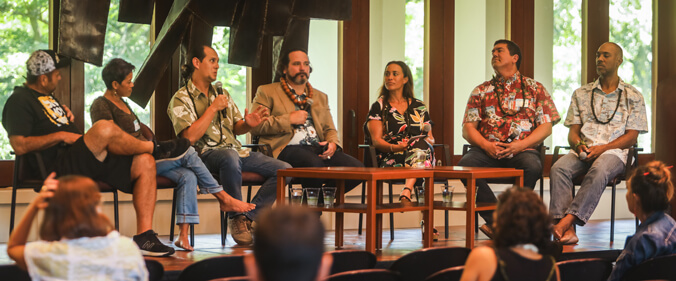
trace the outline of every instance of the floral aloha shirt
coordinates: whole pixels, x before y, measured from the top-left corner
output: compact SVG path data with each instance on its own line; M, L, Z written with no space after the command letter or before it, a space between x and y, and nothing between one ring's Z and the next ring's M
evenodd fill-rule
M383 140L392 144L397 144L405 138L410 138L416 136L421 135L424 124L428 124L431 128L431 123L428 111L425 105L419 99L413 99L410 103L407 111L402 114L389 104L384 102L381 96L377 101L373 103L369 112L368 120L377 120L383 122ZM430 145L422 138L417 138L409 144L409 148L404 154L404 151L396 152L377 152L377 159L380 167L430 167L434 162L433 151ZM383 103L385 107L383 111Z
M556 124L561 119L553 101L543 85L531 78L526 77L517 72L506 80L502 77L496 77L477 86L471 93L464 116L463 123L474 122L479 122L478 130L484 138L490 141L509 142L524 139L529 136L538 125L546 123Z

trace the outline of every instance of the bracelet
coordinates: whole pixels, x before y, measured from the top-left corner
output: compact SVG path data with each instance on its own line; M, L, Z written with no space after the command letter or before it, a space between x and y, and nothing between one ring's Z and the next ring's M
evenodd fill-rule
M576 151L577 151L578 147L582 145L586 145L585 146L587 145L584 141L583 139L580 139L575 145L573 149Z
M390 144L390 152L393 152L392 144Z

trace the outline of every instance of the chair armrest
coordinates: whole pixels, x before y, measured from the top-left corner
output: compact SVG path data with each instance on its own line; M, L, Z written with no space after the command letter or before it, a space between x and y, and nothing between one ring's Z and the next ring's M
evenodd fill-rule
M359 144L358 147L365 150L364 153L364 157L363 162L366 168L367 167L378 167L378 165L376 155L376 150L375 146L366 144Z
M245 144L241 146L244 147L250 148L254 151L257 151L262 153L266 155L266 156L273 157L271 146L268 144L261 144L258 143L254 144Z
M447 144L435 144L434 143L433 148L441 147L443 151L443 156L444 162L442 163L446 166L450 166L452 165L450 151L450 146Z
M465 144L463 145L462 154L464 156L469 151L470 147L470 145L469 144Z
M572 148L569 146L555 146L553 155L551 164L553 167L554 163L558 160L560 154L560 150L565 149L565 150L569 150Z

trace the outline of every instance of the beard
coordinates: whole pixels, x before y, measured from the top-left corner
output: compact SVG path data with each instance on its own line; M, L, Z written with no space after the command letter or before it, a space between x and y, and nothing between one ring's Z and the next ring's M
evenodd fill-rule
M292 76L290 76L287 72L286 76L286 80L288 81L292 81L295 84L299 85L304 84L308 81L309 77L309 74L304 72L300 72Z

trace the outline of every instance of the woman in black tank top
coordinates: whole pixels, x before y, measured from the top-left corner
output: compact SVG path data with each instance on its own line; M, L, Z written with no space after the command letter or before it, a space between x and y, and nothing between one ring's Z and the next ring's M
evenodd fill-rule
M541 199L532 190L516 187L512 187L500 195L494 221L495 234L492 247L483 246L475 248L468 257L461 280L475 280L479 281L490 280L560 280L559 274L555 259L551 255L542 254L543 249L547 249L550 244L551 220Z

